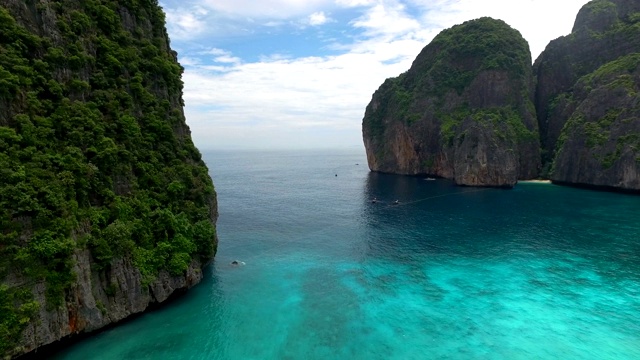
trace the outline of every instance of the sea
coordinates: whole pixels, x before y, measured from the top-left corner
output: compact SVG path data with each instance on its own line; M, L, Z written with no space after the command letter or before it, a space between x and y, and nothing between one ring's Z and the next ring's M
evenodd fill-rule
M214 262L206 268L203 281L184 295L163 306L80 342L54 355L55 359L470 359L640 359L640 196L595 191L533 182L521 182L513 189L459 187L447 180L373 173L368 170L364 150L358 148L339 150L258 151L212 151L203 154L217 190L220 216L218 222L219 248Z

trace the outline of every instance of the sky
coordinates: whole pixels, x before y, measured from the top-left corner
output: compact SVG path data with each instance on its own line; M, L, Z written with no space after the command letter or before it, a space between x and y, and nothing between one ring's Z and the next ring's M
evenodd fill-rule
M200 150L221 149L292 149L363 148L361 125L365 110L374 92L386 78L397 76L408 69L417 55L440 31L465 21L485 16L503 20L521 33L529 43L533 61L551 40L570 33L577 13L588 0L159 0L165 12L172 48L178 52L178 60L185 69L183 76L184 86L185 114L195 144Z

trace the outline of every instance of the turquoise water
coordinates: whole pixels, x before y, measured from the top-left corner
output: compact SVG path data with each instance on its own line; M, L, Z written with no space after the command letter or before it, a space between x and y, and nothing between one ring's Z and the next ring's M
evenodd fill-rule
M314 152L223 152L204 154L219 194L219 252L201 284L167 306L90 338L57 355L61 359L640 359L640 197L521 182L514 190L461 188L447 181L369 173L362 150ZM246 262L244 266L229 265L235 259Z

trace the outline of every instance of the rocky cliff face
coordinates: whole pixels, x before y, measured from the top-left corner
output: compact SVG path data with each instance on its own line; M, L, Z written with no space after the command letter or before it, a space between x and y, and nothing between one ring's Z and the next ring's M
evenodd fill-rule
M640 190L640 53L634 53L605 64L594 72L581 78L574 86L571 99L567 102L572 110L557 142L557 150L551 173L551 179L557 182L581 185L590 185L625 190Z
M208 171L192 142L182 109L182 70L169 46L162 12L155 0L116 1L96 0L0 0L0 281L0 356L14 357L75 334L93 331L146 309L150 304L164 301L175 292L189 288L202 278L201 268L214 256L217 244L215 225L217 217L216 195Z
M537 78L536 93L536 105L546 168L553 167L552 179L563 182L597 185L626 189L635 186L629 177L638 172L631 139L619 137L629 135L622 132L638 127L630 124L639 121L633 109L634 98L633 89L638 83L632 63L625 69L618 69L615 62L625 56L640 52L640 2L633 0L594 0L585 5L578 14L571 34L552 41L534 63L534 72ZM609 137L606 146L603 140L585 142L582 133L576 127L578 122L585 122L587 128L599 128L600 135ZM620 114L623 118L618 118L612 114ZM557 154L559 160L552 163Z
M409 71L396 78L388 79L374 94L363 119L363 135L370 170L410 175L427 174L453 179L459 185L512 187L518 180L535 177L539 167L539 144L536 117L533 104L531 63L528 45L519 33L500 20L481 18L456 26L441 33L419 54Z
M376 91L363 119L363 136L370 168L375 171L414 175L427 174L454 179L457 184L488 186L512 186L517 180L539 176L551 178L554 182L633 191L639 191L640 155L638 101L639 83L637 61L640 50L640 2L633 0L594 0L585 5L578 14L571 34L552 41L534 64L535 93L530 93L531 75L527 61L528 47L519 34L502 22L484 18L468 22L444 31L421 52L408 72L386 82ZM538 137L543 151L538 152Z
M30 281L24 278L14 279L7 279L6 283L11 287L30 290L34 300L41 305L33 315L31 320L22 331L21 338L8 355L18 355L35 351L42 346L83 333L91 332L120 321L130 316L144 311L152 304L162 303L175 293L186 290L202 280L202 264L195 259L182 275L174 276L165 270L161 270L150 284L146 285L143 275L130 258L124 257L113 261L108 272L96 267L95 260L89 250L76 250L72 256L74 276L76 280L65 292L65 301L54 307L47 307L47 281Z

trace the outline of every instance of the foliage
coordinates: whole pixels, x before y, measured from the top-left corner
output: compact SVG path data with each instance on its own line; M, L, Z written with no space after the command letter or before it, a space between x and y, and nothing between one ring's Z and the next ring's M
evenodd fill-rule
M578 83L582 83L588 90L602 83L607 82L609 88L622 87L626 89L630 92L630 95L634 95L637 91L635 87L635 82L631 74L633 74L640 65L640 53L633 53L623 56L613 61L607 62L591 73L586 75L579 79Z
M12 346L18 341L22 330L39 309L39 304L33 298L30 292L20 289L13 289L3 284L0 284L0 312L3 316L0 316L0 345L0 353L5 354L12 350Z
M573 33L555 42L555 46L547 49L541 58L546 59L547 64L554 63L559 76L558 84L566 83L554 90L549 88L551 98L561 100L571 98L573 104L563 108L566 110L575 109L579 103L583 101L592 89L603 85L605 89L626 89L629 96L636 96L638 91L632 74L640 63L639 53L628 53L637 50L640 30L640 13L633 11L634 6L629 7L620 2L607 0L593 0L584 5L577 17ZM540 123L544 124L555 121L565 122L565 131L569 122L574 122L580 115L556 112L552 118L553 108L548 108L547 114L542 114ZM550 153L560 151L562 143L548 144ZM587 57L580 49L593 49ZM591 141L587 146L591 148L597 142ZM558 158L554 154L549 154L549 158L543 159ZM578 88L580 92L573 91ZM576 119L571 120L573 115Z
M634 13L630 13L627 17L627 22L632 23L636 23L640 22L640 12L632 12Z
M432 90L434 95L444 95L450 90L455 90L459 95L481 71L490 70L507 70L513 79L524 78L531 64L529 47L527 43L518 32L502 21L484 17L464 23L443 31L437 35L429 46L433 50L437 49L435 57L431 61L433 65L425 75L433 78L435 86Z
M183 273L193 259L207 260L215 253L215 228L211 221L215 194L208 172L190 138L182 113L182 70L169 48L162 11L155 0L108 1L104 0L66 0L37 5L38 18L46 12L55 11L57 30L63 37L41 37L28 31L0 6L0 180L0 277L16 271L32 281L46 280L47 307L55 307L62 303L65 291L74 281L72 255L77 248L89 247L99 269L107 269L115 258L129 256L150 282L161 268L175 275ZM2 285L0 289L0 305L3 315L0 321L0 343L6 345L0 352L5 353L34 314L32 297ZM126 15L135 17L135 25L127 24Z
M591 1L584 5L584 9L590 13L595 14L612 11L616 9L616 4L609 0L595 0Z
M437 98L441 98L451 91L455 91L460 96L480 72L487 70L500 70L507 71L512 79L526 79L531 64L528 44L519 33L501 21L488 18L481 18L476 20L466 22L443 31L428 45L418 57L410 71L395 78L387 79L374 95L375 108L370 104L365 117L365 128L369 130L374 138L382 136L384 129L384 118L391 117L401 119L410 125L422 118L420 107L415 104L415 95L424 93ZM450 123L445 120L444 127L450 129ZM522 81L524 87L526 82Z
M619 160L624 148L628 146L635 148L640 148L639 136L632 134L616 137L612 137L611 132L624 118L629 116L628 112L632 109L614 107L607 110L605 115L596 119L588 120L582 113L574 113L567 121L557 142L557 152L555 158L558 159L567 139L577 136L584 139L585 146L604 169L610 168ZM638 89L634 77L640 65L640 53L632 53L604 64L592 72L580 78L577 83L577 87L583 92L585 97L594 89L598 88L615 89L621 88L625 89L630 97L637 96ZM565 95L561 93L560 97Z
M437 117L441 120L440 131L441 138L444 145L450 147L454 145L454 140L458 131L459 126L465 118L471 115L471 110L467 105L459 107L454 111L447 113L438 113Z
M385 118L392 114L401 113L405 113L409 102L410 96L399 84L404 75L400 75L399 77L386 79L374 95L372 102L368 105L363 123L364 129L369 132L371 138L382 141L385 130Z
M537 140L538 136L537 132L527 129L522 120L518 112L508 106L472 109L467 105L458 107L455 111L448 113L439 113L437 117L441 120L440 131L442 143L449 147L454 145L454 140L459 132L459 126L467 117L478 123L491 125L496 132L496 136L503 139L507 137L511 138L521 143L531 140Z
M514 136L517 142L538 141L539 134L526 128L521 115L527 111L534 117L535 109L529 98L531 73L531 60L528 44L518 32L502 21L489 18L481 18L457 25L438 34L430 44L425 47L415 60L410 70L396 78L387 79L376 92L366 111L363 121L364 139L373 139L376 157L381 158L385 148L385 132L391 122L402 122L408 132L419 132L425 130L415 124L421 121L434 121L440 129L441 145L453 147L456 137L462 136L460 124L471 115L477 121L495 118L497 137ZM479 96L475 91L468 91L470 85L482 72L493 71L508 78L512 91L505 91L502 99L498 100L504 107L498 107L487 104L488 108L484 108L481 100L476 101ZM500 133L501 129L510 133ZM416 133L416 139L422 135Z
M625 25L618 19L618 9L616 4L609 0L593 0L584 5L581 9L574 27L574 31L578 30L586 30L592 38L599 39L597 40L603 39L612 33L617 31Z
M556 159L560 157L567 140L572 137L584 138L585 144L587 148L595 159L599 161L603 169L610 169L620 158L624 149L628 146L635 151L640 150L640 135L632 133L615 137L611 136L612 127L615 123L624 122L623 118L625 113L625 109L617 108L612 108L603 116L593 121L588 121L584 115L579 113L575 114L568 120L560 135L558 142L558 150L556 154ZM552 166L555 168L556 160ZM606 150L613 148L613 151Z

